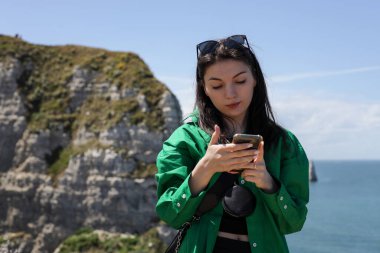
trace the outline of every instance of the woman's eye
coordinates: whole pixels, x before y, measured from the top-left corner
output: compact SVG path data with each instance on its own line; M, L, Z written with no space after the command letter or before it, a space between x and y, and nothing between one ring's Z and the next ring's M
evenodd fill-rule
M213 86L212 89L216 90L221 88L223 86Z
M243 84L247 81L246 80L242 80L241 81L237 81L235 82L239 84Z

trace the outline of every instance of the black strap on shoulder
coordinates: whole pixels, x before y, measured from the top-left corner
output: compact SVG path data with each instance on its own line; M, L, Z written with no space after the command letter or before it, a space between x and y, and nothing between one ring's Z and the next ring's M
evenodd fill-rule
M234 174L223 172L219 177L217 180L206 193L205 197L202 200L196 211L195 216L199 217L216 206L217 205L219 200L223 197L225 193L229 188L233 186L234 182L237 178L238 174Z
M206 193L200 204L197 209L196 213L190 221L184 223L179 230L179 231L166 250L165 253L177 253L186 234L188 230L194 222L199 221L201 215L215 207L218 203L218 202L229 188L232 186L237 177L237 175L232 174L223 172L218 179L210 189Z

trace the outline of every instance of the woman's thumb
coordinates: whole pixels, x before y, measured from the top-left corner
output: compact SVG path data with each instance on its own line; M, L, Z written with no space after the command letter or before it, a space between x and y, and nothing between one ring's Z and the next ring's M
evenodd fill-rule
M217 125L214 126L214 131L211 137L211 139L209 145L209 146L211 145L218 144L219 139L220 135L220 127Z

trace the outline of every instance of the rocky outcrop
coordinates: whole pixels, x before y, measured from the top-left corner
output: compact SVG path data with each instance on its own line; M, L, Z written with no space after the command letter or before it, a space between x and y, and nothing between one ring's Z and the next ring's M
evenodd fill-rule
M166 87L155 79L147 67L138 56L131 53L115 53L104 50L72 46L56 47L36 46L14 38L0 36L2 47L0 54L0 241L0 252L11 251L41 253L53 252L62 241L80 228L87 227L118 233L138 235L159 224L155 212L156 195L155 170L155 159L163 142L178 125L182 116L177 99ZM158 232L162 238L167 237L169 232L160 226Z
M316 172L316 168L314 162L315 161L309 160L309 181L312 182L317 182L318 180Z

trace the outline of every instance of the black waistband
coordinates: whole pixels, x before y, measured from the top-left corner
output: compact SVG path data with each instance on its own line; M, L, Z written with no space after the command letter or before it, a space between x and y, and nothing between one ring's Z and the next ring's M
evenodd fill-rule
M217 237L214 248L213 253L229 253L233 252L240 253L250 253L251 251L249 242L239 241L221 237Z

